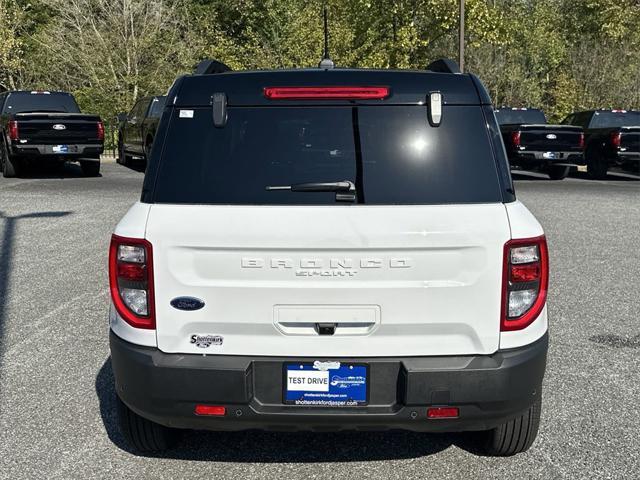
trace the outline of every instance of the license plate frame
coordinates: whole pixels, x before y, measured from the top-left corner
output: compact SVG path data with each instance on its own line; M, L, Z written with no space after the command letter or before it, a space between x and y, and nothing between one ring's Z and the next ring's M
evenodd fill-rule
M343 408L367 406L369 402L370 388L370 369L368 363L346 362L302 361L300 362L284 362L282 366L282 396L283 404L319 408ZM323 383L311 385L311 389L305 389L303 384L290 384L289 380L290 376L289 372L293 373L300 372L306 372L303 376L291 376L295 378L313 378L317 379L326 378L327 382L327 390L323 390Z
M69 152L69 145L54 145L52 148L53 153L60 154L70 153Z

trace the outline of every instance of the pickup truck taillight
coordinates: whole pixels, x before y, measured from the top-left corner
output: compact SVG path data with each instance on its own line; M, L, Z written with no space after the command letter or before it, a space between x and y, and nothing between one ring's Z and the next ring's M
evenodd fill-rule
M103 121L99 121L97 124L97 136L99 140L104 140L105 134Z
M520 147L521 141L521 132L519 131L515 131L511 133L511 138L513 146L517 148Z
M585 142L585 138L584 133L580 133L579 136L578 144L579 148L584 149Z
M616 148L619 148L621 145L621 132L612 132L610 136L612 145Z
M545 235L535 238L510 240L504 245L503 290L501 324L501 331L508 331L519 330L527 327L538 317L545 305L547 293L549 270L548 251Z
M8 122L8 129L9 139L13 141L18 140L19 136L18 126L17 121L13 120Z
M146 240L129 238L113 235L111 240L109 256L109 273L111 297L117 312L123 320L135 328L148 329L155 329L152 244Z

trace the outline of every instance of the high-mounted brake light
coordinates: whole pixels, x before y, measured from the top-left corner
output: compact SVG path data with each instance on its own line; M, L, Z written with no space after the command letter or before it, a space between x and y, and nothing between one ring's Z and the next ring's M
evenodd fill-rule
M328 99L352 100L383 99L389 96L390 91L389 87L373 86L326 86L324 87L264 87L263 92L265 97L272 100L311 100L315 99L319 100Z
M536 238L509 240L504 247L503 282L501 324L501 331L508 331L519 330L527 327L538 317L545 305L548 286L548 275L549 266L547 245L545 235Z
M611 141L612 145L616 148L619 148L621 145L621 132L612 132L611 135Z
M585 144L585 138L584 133L580 133L579 135L579 139L578 144L579 148L583 149Z
M147 240L121 237L113 234L111 241L109 256L109 273L111 297L117 312L127 323L136 328L147 329L155 329L154 295L152 245Z
M97 136L99 140L104 140L105 135L104 126L103 122L102 121L98 121L100 122L97 122Z
M9 139L13 141L18 140L19 136L18 126L17 121L13 120L8 122L8 127Z
M517 148L520 147L521 141L521 132L519 131L515 131L511 133L511 138L513 146Z

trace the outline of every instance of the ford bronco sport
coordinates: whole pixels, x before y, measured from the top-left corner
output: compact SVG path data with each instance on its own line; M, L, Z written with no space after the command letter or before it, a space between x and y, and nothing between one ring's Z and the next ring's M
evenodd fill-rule
M548 253L542 226L515 196L503 143L488 94L475 75L448 72L441 61L425 71L329 69L223 72L182 76L170 89L145 178L141 198L117 225L110 245L110 342L121 430L134 449L150 451L170 447L177 429L369 430L402 429L424 432L481 431L489 455L509 455L527 450L536 437L541 411L541 387L546 364Z

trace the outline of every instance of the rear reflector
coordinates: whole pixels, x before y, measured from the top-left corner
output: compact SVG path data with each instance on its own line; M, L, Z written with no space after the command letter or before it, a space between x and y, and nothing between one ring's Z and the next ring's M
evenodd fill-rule
M273 100L288 99L292 100L323 99L361 100L372 99L383 99L389 96L389 88L377 86L329 86L325 87L265 87L263 91L266 98Z
M226 413L226 409L224 406L204 405L196 405L195 410L195 415L218 416L224 416Z
M14 121L9 121L8 126L9 139L12 140L18 140L19 136L18 126L17 121L13 120Z
M427 418L431 419L454 418L459 417L459 409L456 407L432 407L427 409Z

